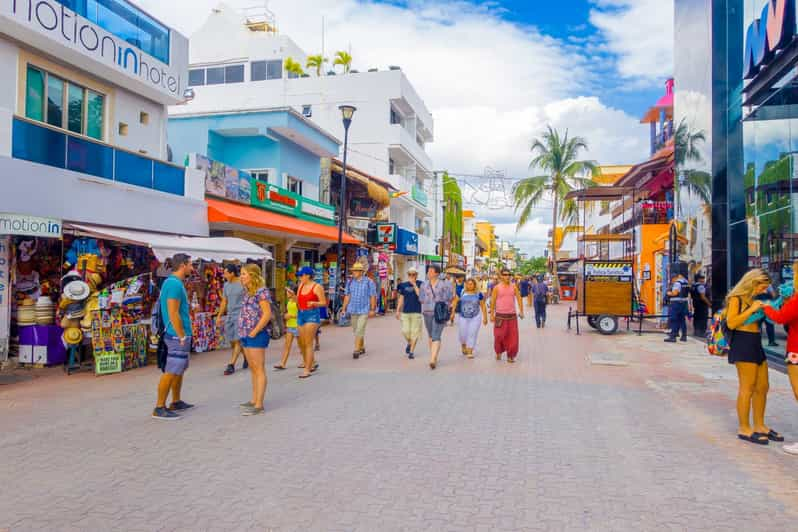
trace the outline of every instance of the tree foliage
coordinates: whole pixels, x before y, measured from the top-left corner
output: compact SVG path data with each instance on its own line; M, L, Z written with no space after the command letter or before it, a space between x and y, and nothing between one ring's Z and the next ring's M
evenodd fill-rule
M329 62L327 58L320 54L315 55L307 56L306 68L315 70L317 76L321 77L324 63Z
M345 51L337 51L333 63L334 66L342 66L344 74L348 74L351 70L352 58L351 54Z

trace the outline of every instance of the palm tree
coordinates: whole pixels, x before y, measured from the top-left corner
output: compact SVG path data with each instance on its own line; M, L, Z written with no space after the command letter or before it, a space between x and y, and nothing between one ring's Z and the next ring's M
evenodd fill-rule
M591 177L598 175L599 169L596 162L578 159L580 152L588 149L587 142L579 136L569 138L568 131L563 135L549 125L541 139L535 139L530 149L534 156L529 168L542 170L546 174L522 179L513 188L515 213L520 212L517 228L519 230L529 221L536 207L550 194L553 201L552 222L552 235L556 235L559 221L573 226L578 219L578 206L575 200L565 200L566 195L573 190L598 185ZM552 259L556 269L557 259L557 251L552 245ZM553 275L553 288L558 292L559 286L557 275Z
M324 63L328 62L328 59L319 54L315 55L307 56L306 67L310 69L315 69L317 75L319 78L322 74Z
M674 135L674 157L675 165L679 168L683 167L687 162L702 162L703 158L698 145L707 141L704 131L692 131L683 118L677 128Z
M287 73L293 74L299 77L305 74L305 73L300 63L296 61L291 57L287 57L285 61L284 68Z
M333 62L334 67L335 66L339 65L343 67L343 70L345 74L349 73L351 69L352 57L348 52L344 51L337 51L335 55L336 56Z

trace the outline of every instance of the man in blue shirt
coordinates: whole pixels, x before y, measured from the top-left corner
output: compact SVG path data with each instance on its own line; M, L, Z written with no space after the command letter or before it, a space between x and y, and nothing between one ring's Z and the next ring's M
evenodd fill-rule
M366 352L364 346L366 325L368 318L375 316L377 297L376 287L373 281L364 275L365 267L359 261L351 267L352 277L347 284L342 308L343 314L350 313L351 321L355 338L355 348L353 352L353 358L357 359Z
M163 283L159 299L160 315L164 325L164 339L167 350L166 363L158 387L158 400L151 417L156 419L175 420L181 418L177 412L189 409L192 405L181 400L183 376L189 364L192 328L188 298L183 282L193 271L192 259L186 254L178 253L171 259L172 273ZM166 400L171 390L173 403L166 409Z
M397 288L398 296L398 300L396 316L401 320L403 335L407 342L405 351L409 359L413 359L416 344L421 335L423 318L421 313L420 290L422 282L418 280L418 270L414 267L408 268L408 281L399 284Z
M687 326L686 321L688 314L689 287L686 278L680 274L676 274L672 282L671 289L666 293L669 297L669 318L670 332L664 341L672 343L677 341L675 340L681 331L681 341L687 342Z

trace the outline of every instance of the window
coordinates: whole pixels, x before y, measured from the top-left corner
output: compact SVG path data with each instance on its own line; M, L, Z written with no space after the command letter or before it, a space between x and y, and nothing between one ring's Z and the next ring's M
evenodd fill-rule
M207 85L224 84L225 82L225 67L216 67L214 68L208 68L206 71L206 81Z
M773 192L770 190L769 189L766 193L766 200L768 204L772 203L773 201Z
M272 60L270 61L253 61L251 64L251 81L257 81L277 79L282 79L282 60Z
M393 159L391 158L389 158L389 175L391 175L395 174L395 163Z
M118 126L118 132L120 136L127 136L128 134L128 128L129 130L128 124L121 122L120 122Z
M390 114L390 123L393 124L400 124L402 123L401 116L393 107L391 107Z
M225 83L239 83L244 81L244 65L233 65L225 67Z
M189 86L200 86L205 85L205 69L193 69L189 71L189 83L188 81Z
M302 196L302 181L292 176L288 176L287 179L286 188L290 191Z
M312 106L310 105L304 105L302 108L302 115L307 118L311 118L312 116Z
M249 173L255 180L267 183L269 182L269 170L248 170Z
M46 123L52 126L97 139L103 140L104 108L104 95L71 82L29 64L27 70L25 101L25 116L30 119Z
M149 118L149 113L142 111L140 113L140 123L144 125L148 125L150 117Z

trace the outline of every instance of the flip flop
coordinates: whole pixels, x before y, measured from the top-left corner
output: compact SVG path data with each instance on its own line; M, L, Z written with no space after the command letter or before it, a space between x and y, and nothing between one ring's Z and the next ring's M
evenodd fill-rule
M316 372L319 368L319 364L317 363L316 363L311 370L311 373Z
M768 445L769 441L766 435L757 433L753 433L750 437L742 434L738 434L738 438L745 441L756 444L761 445Z
M302 379L306 379L311 377L312 376L312 372L311 374L305 374L299 375L299 378Z
M275 365L274 368L276 370L286 370L287 368L283 366L277 365Z
M756 433L762 436L764 436L768 438L768 440L776 442L782 442L784 441L784 437L780 434L774 430L770 430L767 434L760 433Z

